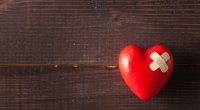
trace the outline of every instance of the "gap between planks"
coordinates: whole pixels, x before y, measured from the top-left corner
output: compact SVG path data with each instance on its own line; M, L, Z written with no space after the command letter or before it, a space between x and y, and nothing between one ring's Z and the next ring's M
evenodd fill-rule
M27 68L36 67L40 67L55 68L100 68L113 69L117 69L118 67L118 65L108 64L0 64L0 68L13 68L11 67L18 68L23 67ZM174 64L175 67L179 66L184 67L200 67L200 64Z

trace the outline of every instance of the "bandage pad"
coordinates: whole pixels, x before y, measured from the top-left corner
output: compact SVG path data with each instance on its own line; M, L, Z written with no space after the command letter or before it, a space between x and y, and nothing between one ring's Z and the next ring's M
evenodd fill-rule
M162 72L166 72L168 70L168 66L166 62L170 59L170 57L168 53L166 52L165 52L161 55L160 56L157 52L153 52L150 56L150 57L153 61L149 66L152 71L154 71L160 68L160 69Z

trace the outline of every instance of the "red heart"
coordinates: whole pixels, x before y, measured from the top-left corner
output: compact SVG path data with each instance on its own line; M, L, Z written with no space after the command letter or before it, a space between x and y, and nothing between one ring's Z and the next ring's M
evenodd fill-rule
M142 100L147 100L156 95L163 87L169 78L172 72L174 59L169 49L162 45L156 45L146 50L135 45L129 45L122 50L119 57L119 68L122 76L124 80L133 93L137 96Z

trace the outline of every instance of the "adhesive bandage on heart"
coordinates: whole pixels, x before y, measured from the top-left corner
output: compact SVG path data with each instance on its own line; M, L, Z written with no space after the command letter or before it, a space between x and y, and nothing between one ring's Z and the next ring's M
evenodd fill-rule
M160 56L157 52L153 52L150 56L150 57L153 61L149 66L152 71L154 71L160 68L160 69L162 72L166 72L168 70L168 66L166 62L170 59L170 57L168 53L166 52L165 52L161 55Z

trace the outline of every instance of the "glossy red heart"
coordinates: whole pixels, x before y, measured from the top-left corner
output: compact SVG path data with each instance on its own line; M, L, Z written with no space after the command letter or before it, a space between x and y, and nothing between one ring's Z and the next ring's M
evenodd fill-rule
M135 45L129 45L122 50L119 57L119 69L122 76L124 80L133 93L137 96L142 100L147 100L151 98L157 94L163 87L169 78L172 72L173 68L174 59L169 49L163 45L156 45L146 50Z

